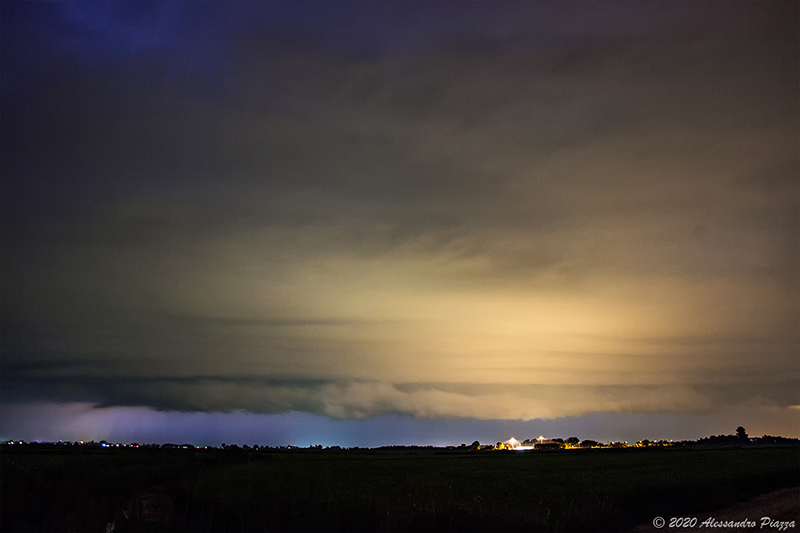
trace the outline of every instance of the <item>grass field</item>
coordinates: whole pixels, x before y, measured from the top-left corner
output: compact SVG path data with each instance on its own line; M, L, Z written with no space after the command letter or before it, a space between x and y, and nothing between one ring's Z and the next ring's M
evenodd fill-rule
M709 511L778 488L800 485L800 448L564 450L560 452L388 453L344 451L252 452L173 450L115 450L59 447L41 448L6 446L2 454L2 506L0 510L0 531L105 531L110 522L117 531L621 531L657 516L676 516ZM171 510L162 522L145 522L124 518L123 511L133 498L155 487L168 499Z

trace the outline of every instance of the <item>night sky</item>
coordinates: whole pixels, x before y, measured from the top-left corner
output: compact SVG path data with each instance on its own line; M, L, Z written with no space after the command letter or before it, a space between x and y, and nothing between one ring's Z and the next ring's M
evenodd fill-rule
M800 11L796 1L742 2L512 2L422 1L1 2L2 341L0 439L327 445L442 444L550 436L620 440L696 438L745 428L752 435L800 436Z

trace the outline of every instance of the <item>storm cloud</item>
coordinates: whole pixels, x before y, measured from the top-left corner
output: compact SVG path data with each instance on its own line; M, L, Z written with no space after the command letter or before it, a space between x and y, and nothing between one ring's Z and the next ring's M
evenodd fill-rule
M718 5L682 2L580 4L342 3L6 3L3 7L2 208L2 389L4 402L76 402L194 412L313 413L343 420L405 413L419 418L531 419L579 416L595 412L712 414L736 406L782 410L784 419L774 433L795 434L800 393L799 200L800 85L796 2Z

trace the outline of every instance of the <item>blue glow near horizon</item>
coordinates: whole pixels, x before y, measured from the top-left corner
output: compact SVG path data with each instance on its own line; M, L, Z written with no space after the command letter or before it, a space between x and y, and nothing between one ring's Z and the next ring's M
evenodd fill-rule
M129 443L187 443L202 446L218 446L222 443L243 445L278 446L288 445L305 447L312 445L352 447L375 447L393 445L441 446L467 444L477 440L487 445L513 437L523 439L545 435L552 438L576 436L580 438L607 441L669 440L694 439L712 434L730 433L735 426L727 427L734 419L720 423L718 419L709 416L666 413L654 414L596 413L578 417L529 420L479 420L464 418L436 419L420 419L405 415L385 415L359 420L342 420L306 413L259 414L241 411L221 413L158 411L143 407L118 407L100 408L88 403L58 404L53 403L7 404L0 405L0 440L51 441L71 441L88 440Z

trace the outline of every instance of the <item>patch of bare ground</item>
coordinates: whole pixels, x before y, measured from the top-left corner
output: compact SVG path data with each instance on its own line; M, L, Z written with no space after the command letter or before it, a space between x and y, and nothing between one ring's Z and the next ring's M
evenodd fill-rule
M772 492L724 509L680 517L662 517L664 521L662 527L655 527L661 523L653 516L654 522L635 527L631 533L652 533L656 532L685 533L703 531L711 531L715 533L750 532L756 531L772 533L782 531L793 533L800 531L800 487L793 487ZM669 527L673 525L681 524L681 527ZM691 523L691 527L685 526ZM676 519L675 523L670 521Z

